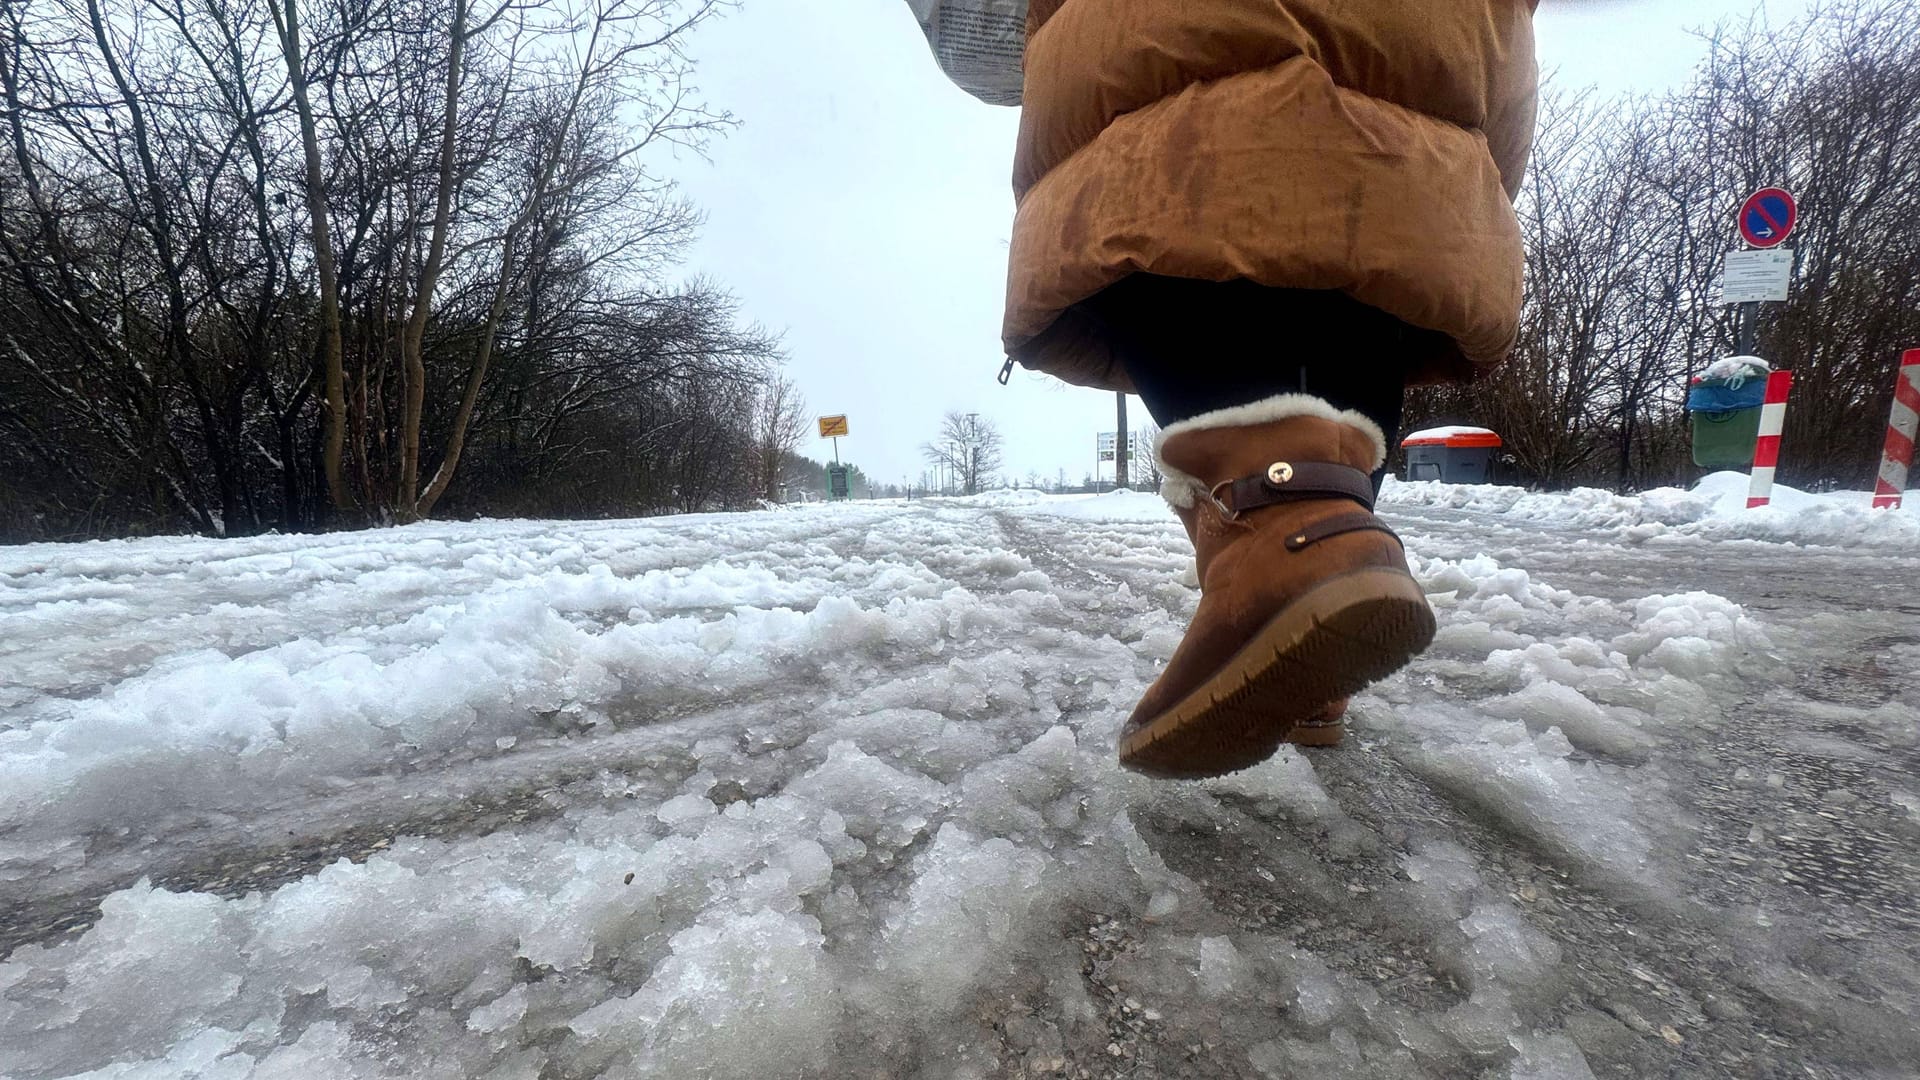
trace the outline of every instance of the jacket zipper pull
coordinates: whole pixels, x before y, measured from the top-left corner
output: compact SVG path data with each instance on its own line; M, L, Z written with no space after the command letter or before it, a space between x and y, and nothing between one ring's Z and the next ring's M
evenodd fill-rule
M1006 360L998 375L998 383L1003 386L1008 385L1015 363L1014 357L1009 356Z

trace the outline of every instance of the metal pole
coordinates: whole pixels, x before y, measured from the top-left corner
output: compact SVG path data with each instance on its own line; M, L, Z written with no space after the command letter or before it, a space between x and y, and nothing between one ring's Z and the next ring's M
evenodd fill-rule
M1758 302L1746 302L1739 306L1736 330L1736 354L1746 356L1755 355L1757 332L1757 318L1759 307Z
M1115 446L1115 459L1116 489L1125 489L1128 485L1128 428L1126 396L1124 392L1116 392L1117 424Z
M967 494L976 494L979 486L977 449L979 440L978 412L967 413L969 424L967 430L966 459L967 463L966 480Z

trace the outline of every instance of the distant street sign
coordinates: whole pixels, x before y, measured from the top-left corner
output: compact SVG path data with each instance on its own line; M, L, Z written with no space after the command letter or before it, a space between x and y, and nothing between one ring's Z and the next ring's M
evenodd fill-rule
M1788 239L1797 223L1798 207L1794 197L1782 188L1768 187L1755 193L1747 199L1740 210L1738 220L1742 236L1748 244L1757 249L1769 249L1777 247Z
M844 437L849 436L848 418L844 415L822 416L818 419L820 437L825 438Z
M1115 432L1103 432L1097 434L1097 460L1101 462L1112 462L1116 460L1117 440ZM1136 459L1151 453L1151 440L1141 430L1128 433L1129 458Z
M833 500L842 500L850 498L850 479L851 467L837 464L828 466L828 490L829 498Z
M1748 251L1737 250L1728 253L1722 283L1721 304L1736 304L1758 302L1781 302L1789 299L1794 253L1790 250L1770 250Z

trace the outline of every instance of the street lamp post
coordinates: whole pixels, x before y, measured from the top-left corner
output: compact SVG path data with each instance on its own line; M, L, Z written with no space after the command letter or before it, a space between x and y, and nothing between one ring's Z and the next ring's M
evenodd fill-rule
M978 416L978 412L971 412L967 414L968 419L966 451L967 459L966 484L968 495L976 494L979 482L978 469L978 451L980 442Z

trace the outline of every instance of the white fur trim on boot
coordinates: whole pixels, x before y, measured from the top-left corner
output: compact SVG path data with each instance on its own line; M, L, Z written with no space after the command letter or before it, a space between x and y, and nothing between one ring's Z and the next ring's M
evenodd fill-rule
M1366 434L1374 447L1374 459L1368 471L1376 470L1386 461L1387 449L1384 432L1376 422L1357 411L1338 409L1323 399L1307 394L1282 394L1239 406L1208 412L1171 425L1162 430L1154 448L1155 458L1162 476L1161 495L1171 506L1188 509L1209 492L1209 487L1196 478L1169 465L1160 451L1168 437L1192 431L1263 424L1293 417L1312 417L1346 425Z

